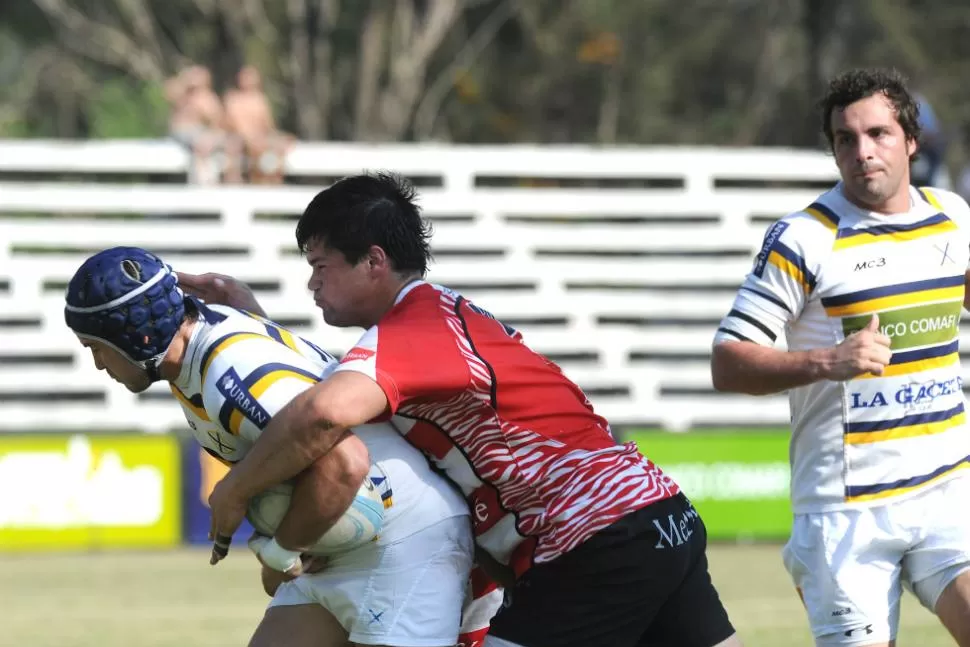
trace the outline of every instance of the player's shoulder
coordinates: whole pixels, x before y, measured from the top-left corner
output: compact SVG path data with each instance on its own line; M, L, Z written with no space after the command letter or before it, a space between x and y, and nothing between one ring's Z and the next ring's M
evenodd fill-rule
M321 370L302 355L268 336L264 326L259 322L238 311L234 311L217 323L207 325L203 332L204 338L199 347L200 359L198 366L203 382L208 383L228 372L242 377L273 365L285 365L318 374Z
M789 213L771 223L765 232L763 240L763 250L772 249L778 246L797 251L803 255L817 249L825 250L830 248L837 233L840 218L837 213L824 203L817 201L800 210Z
M437 329L435 322L444 322L459 295L446 287L421 281L404 288L405 292L391 310L384 315L376 325L382 337L388 337L404 335L426 334Z
M960 218L965 223L970 216L970 206L964 198L955 192L941 188L924 186L916 188L921 197L932 206L948 216Z

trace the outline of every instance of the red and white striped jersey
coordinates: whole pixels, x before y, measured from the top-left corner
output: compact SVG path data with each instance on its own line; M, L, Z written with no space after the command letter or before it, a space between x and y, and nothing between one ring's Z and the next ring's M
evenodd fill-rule
M606 420L596 414L582 390L562 374L560 368L524 344L520 334L450 289L417 280L402 290L394 307L346 354L337 370L351 370L370 376L386 393L393 424L461 489L470 503L477 543L519 576L533 564L549 561L579 545L595 533L635 510L677 494L678 486L631 444L617 445Z

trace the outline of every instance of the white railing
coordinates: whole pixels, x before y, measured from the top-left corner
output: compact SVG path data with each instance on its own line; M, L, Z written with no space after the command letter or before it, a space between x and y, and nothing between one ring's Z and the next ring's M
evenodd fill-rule
M435 226L433 280L453 286L522 330L533 347L558 361L615 424L653 424L676 428L699 424L786 423L787 404L782 396L759 400L713 393L707 360L713 330L730 303L770 219L807 205L836 175L831 159L819 153L777 150L533 148L299 144L288 161L288 179L335 177L373 169L387 169L422 178L421 205ZM334 329L323 324L305 290L306 266L295 250L294 221L319 187L200 187L159 183L122 184L110 175L184 175L185 153L169 142L0 142L0 215L0 429L135 428L162 431L183 426L180 410L161 387L136 397L99 374L62 322L63 285L88 254L114 244L140 245L157 251L180 270L225 272L255 283L267 312L336 353L348 349L360 331ZM534 187L551 177L575 188ZM14 181L19 173L46 176L39 181ZM58 181L57 174L70 174L71 183Z

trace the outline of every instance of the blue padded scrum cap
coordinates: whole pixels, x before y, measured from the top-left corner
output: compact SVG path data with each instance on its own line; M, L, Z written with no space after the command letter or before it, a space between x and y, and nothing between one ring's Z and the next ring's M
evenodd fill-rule
M177 333L185 315L184 295L171 268L155 255L143 249L134 247L115 247L95 254L84 262L69 282L66 295L65 318L67 325L80 337L107 342L137 364L145 365L149 360L160 358L166 351Z

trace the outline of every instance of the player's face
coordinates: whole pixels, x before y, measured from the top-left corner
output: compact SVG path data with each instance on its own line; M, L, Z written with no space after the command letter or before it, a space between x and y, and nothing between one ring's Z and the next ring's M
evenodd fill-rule
M909 170L909 157L916 152L916 142L906 136L898 121L894 107L885 95L879 93L852 103L843 110L834 109L831 116L834 155L840 171L846 196L859 206L877 211L885 211L886 205L903 192L908 195L910 181Z
M356 264L350 264L342 252L328 248L320 241L314 241L307 250L307 261L311 268L311 277L308 283L308 289L312 292L316 305L322 310L325 322L336 327L360 326L366 327L370 325L365 313L369 312L376 286L366 257Z
M91 351L97 369L105 371L113 379L128 388L131 392L140 393L147 389L151 383L145 371L133 364L117 351L110 347L97 341L82 339L80 343Z

